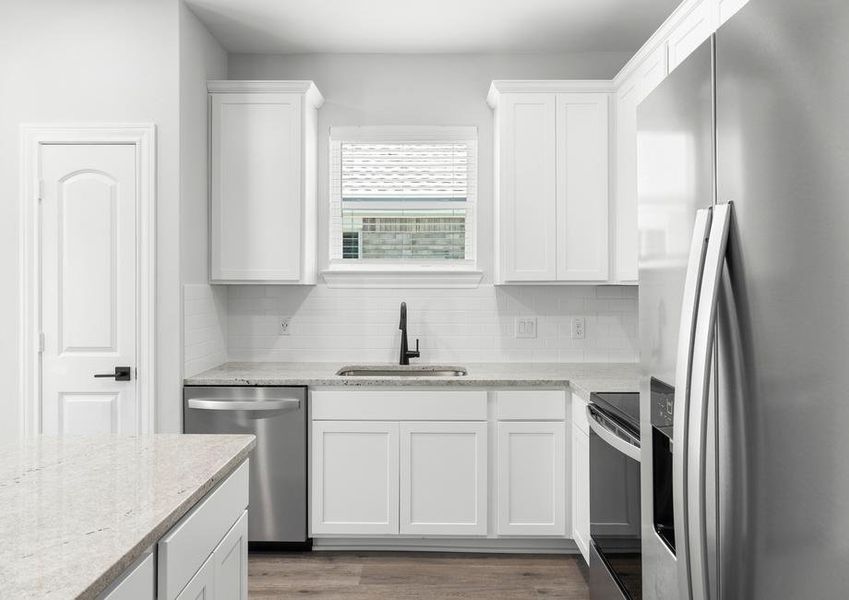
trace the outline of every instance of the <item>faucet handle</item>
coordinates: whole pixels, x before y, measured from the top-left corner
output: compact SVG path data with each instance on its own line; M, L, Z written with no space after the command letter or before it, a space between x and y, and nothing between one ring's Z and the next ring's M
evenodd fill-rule
M407 355L412 358L416 358L420 357L419 343L419 339L417 337L416 342L416 349L413 351L409 351L408 350Z

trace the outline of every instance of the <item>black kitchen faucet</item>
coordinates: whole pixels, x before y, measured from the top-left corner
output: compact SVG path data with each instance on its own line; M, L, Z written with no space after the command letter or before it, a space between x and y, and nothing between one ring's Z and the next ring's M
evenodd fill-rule
M419 340L416 338L416 350L412 351L408 349L407 324L407 313L406 302L402 302L400 308L400 319L399 328L401 331L400 365L410 365L409 358L420 358L419 344Z

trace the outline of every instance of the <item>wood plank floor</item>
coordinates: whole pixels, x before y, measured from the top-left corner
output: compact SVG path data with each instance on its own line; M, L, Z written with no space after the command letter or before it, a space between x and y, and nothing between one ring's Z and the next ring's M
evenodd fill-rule
M249 557L249 597L253 599L310 598L353 600L369 599L380 600L460 600L513 600L546 598L572 600L588 600L588 588L580 559L570 556L545 555L454 554L420 553L341 553L329 552L283 553L252 552Z

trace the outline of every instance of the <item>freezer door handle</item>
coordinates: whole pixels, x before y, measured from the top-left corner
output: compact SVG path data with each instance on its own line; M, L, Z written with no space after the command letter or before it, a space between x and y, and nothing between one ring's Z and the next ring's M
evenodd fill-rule
M257 402L232 399L215 398L217 399L188 399L187 406L191 409L229 411L247 411L251 412L260 411L295 410L300 408L300 399L278 399L261 401Z
M706 493L706 447L711 365L715 339L717 310L719 299L719 292L725 260L731 220L732 205L728 203L715 206L705 259L700 292L693 350L687 457L687 502L690 582L693 600L709 600Z
M683 294L682 307L676 365L676 372L673 426L673 506L676 547L676 556L679 572L680 597L684 599L690 599L690 593L687 530L687 495L686 484L687 419L689 407L690 383L694 336L702 274L712 219L712 208L697 210L693 231Z

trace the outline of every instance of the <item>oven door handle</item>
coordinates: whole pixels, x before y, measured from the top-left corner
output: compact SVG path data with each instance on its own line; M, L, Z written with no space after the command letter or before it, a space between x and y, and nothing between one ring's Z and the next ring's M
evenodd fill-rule
M595 414L588 405L588 421L591 430L610 446L634 460L640 463L640 446L631 443L607 428L596 419Z

